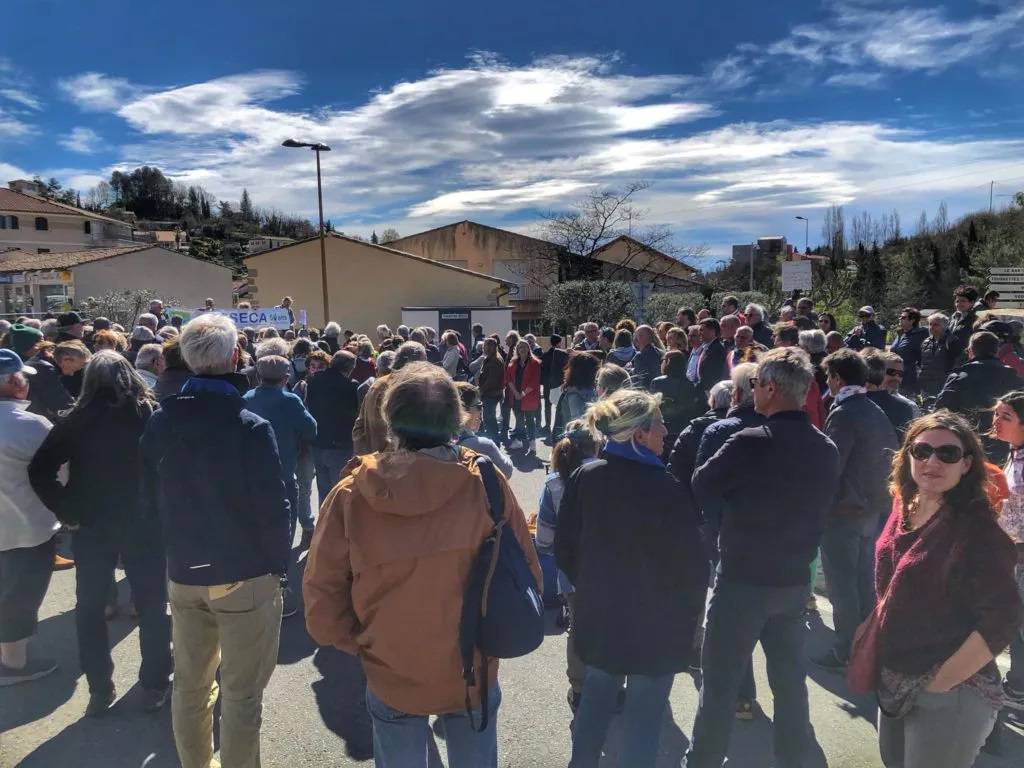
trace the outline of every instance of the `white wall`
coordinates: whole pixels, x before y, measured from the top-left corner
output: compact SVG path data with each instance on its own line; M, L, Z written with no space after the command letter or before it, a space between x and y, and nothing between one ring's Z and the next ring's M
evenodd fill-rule
M512 307L502 307L500 308L475 309L471 310L471 326L479 322L483 327L484 336L496 333L503 337L512 327Z
M40 248L45 248L54 253L83 250L99 247L130 244L131 230L127 224L122 227L97 220L92 220L91 234L84 234L84 218L73 216L44 215L48 222L48 230L35 230L36 215L27 213L8 214L3 215L17 215L19 222L19 229L0 229L0 246L20 248L29 252L35 252Z

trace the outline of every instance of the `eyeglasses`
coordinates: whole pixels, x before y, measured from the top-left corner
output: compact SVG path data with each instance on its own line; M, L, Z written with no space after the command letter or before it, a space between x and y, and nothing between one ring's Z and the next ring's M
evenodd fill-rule
M960 446L949 444L936 446L923 442L917 442L910 448L910 453L913 458L919 461L926 461L935 453L941 462L947 464L956 464L964 458L964 451Z
M902 378L904 375L904 371L899 369L887 368L885 370L886 375L891 377Z
M749 384L752 389L758 386L759 378L757 377L751 377L748 379L749 383Z

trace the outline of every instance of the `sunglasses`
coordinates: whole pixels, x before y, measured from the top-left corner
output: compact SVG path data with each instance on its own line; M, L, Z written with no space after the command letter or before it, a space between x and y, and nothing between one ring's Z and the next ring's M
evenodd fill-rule
M887 368L885 370L886 375L891 377L902 378L904 375L904 371L899 369Z
M941 462L947 464L956 464L964 458L964 454L963 450L960 446L949 444L937 446L922 442L917 442L910 448L910 453L913 458L919 461L926 461L935 453Z
M869 319L873 316L872 315L864 314L858 314L858 318L861 319Z

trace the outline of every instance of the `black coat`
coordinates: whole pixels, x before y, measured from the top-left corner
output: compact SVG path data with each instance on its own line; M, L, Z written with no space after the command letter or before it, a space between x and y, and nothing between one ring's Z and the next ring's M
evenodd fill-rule
M969 342L977 317L977 312L973 308L966 313L954 312L950 319L947 337L947 341L952 357L952 365L957 365L966 361L966 354Z
M767 324L762 321L754 324L750 326L753 331L754 341L765 346L766 348L771 349L774 345L774 336L772 330Z
M874 321L871 321L857 326L848 333L844 340L844 344L849 348L858 351L866 347L873 347L879 349L885 349L885 329ZM859 329L860 333L856 333Z
M568 351L558 348L550 348L541 355L541 383L549 389L562 387L565 369L568 363Z
M953 366L954 353L949 347L949 337L947 333L941 340L930 336L922 342L920 350L920 363L917 378L917 383L920 390L926 396L936 396L942 388Z
M306 387L306 407L317 423L317 436L313 443L314 447L353 450L352 430L359 412L358 385L338 371L329 368L309 378Z
M692 641L706 593L708 570L689 494L663 468L611 455L583 466L570 478L559 508L555 542L556 563L575 586L574 628L578 652L584 663L614 674L670 675L686 670L691 651Z
M706 401L696 386L683 375L679 376L662 375L655 378L651 384L651 391L662 395L661 410L668 433L665 441L666 447L666 457L672 449L678 436L694 417L703 410L702 404Z
M878 406L888 418L901 442L907 425L914 417L914 407L906 402L898 399L886 390L867 391L867 398Z
M112 402L94 400L87 405L58 420L36 453L29 466L29 477L36 494L63 523L112 528L137 524L139 520L140 496L139 479L140 473L139 441L154 410L154 405L145 402L138 410L133 404L115 406ZM57 480L59 468L68 463L68 481L65 486Z
M62 376L56 365L37 355L25 363L36 370L36 374L29 378L29 398L30 404L27 410L32 413L43 416L54 423L58 418L61 412L71 407L73 399L62 382Z
M699 387L706 393L717 383L727 378L728 374L726 363L726 350L720 338L709 343L701 355L698 370Z
M654 379L661 375L661 364L663 353L656 346L649 345L634 356L628 368L631 372L632 378L631 385L636 388L649 389Z
M704 415L692 419L679 435L672 449L667 466L670 472L688 489L695 467L697 454L702 437L709 426L717 421L726 417L728 408L707 411Z
M999 397L1021 387L1022 383L1015 371L994 358L971 361L954 369L947 379L935 402L935 409L946 408L966 416L972 424L976 424L989 460L1000 465L1006 460L1008 444L986 437L992 426L992 415L991 408Z

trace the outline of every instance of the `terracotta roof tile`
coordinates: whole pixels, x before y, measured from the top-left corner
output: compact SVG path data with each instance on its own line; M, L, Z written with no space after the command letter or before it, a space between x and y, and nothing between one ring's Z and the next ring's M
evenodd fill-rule
M156 247L151 242L139 245L68 252L35 254L25 251L10 251L0 254L0 272L18 272L38 270L63 270L82 264L98 261L112 257Z
M0 211L9 211L15 213L74 215L120 224L126 227L131 227L129 223L98 214L91 211L87 211L65 204L4 188L0 188Z

